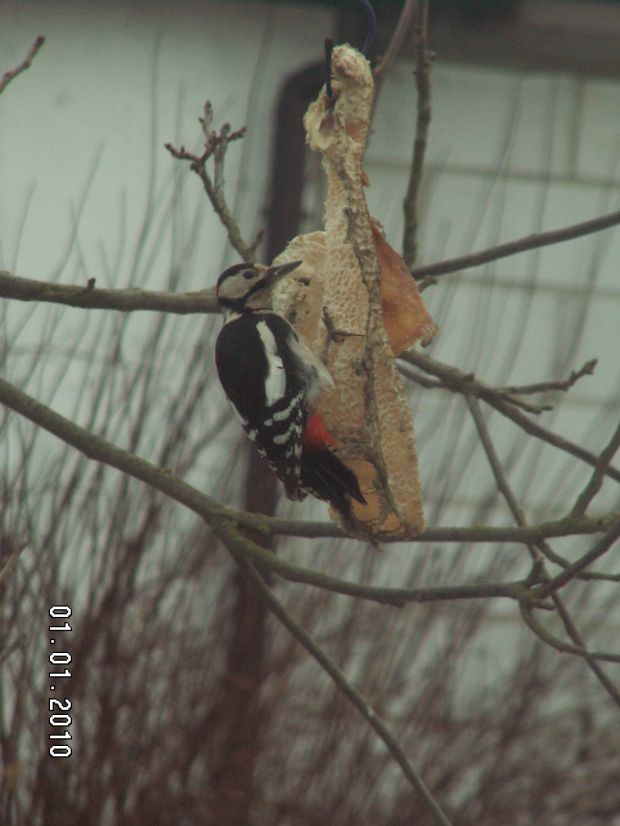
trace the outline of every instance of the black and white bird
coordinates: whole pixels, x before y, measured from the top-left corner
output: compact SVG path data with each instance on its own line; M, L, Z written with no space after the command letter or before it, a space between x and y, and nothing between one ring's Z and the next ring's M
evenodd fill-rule
M309 493L330 503L349 522L351 515L351 498L365 505L356 475L335 456L336 443L325 425L321 407L321 394L334 383L328 370L285 319L269 309L271 292L275 283L300 265L300 260L267 268L258 264L239 264L226 269L218 279L216 293L225 322L216 342L215 359L220 382L246 433L283 483L287 497L292 500L302 500Z

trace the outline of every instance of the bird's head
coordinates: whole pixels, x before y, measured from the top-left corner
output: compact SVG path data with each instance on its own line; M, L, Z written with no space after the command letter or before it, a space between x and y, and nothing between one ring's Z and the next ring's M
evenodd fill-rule
M245 311L265 309L269 308L271 291L275 283L299 266L302 262L298 260L284 264L268 267L258 264L237 264L225 270L219 277L216 288L216 294L219 305L225 317L239 314Z

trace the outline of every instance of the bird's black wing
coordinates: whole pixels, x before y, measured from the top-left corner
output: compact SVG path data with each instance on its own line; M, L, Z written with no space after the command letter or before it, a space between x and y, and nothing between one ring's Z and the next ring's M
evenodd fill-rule
M289 348L277 345L293 332L287 321L272 313L261 313L259 318L242 315L224 325L216 341L215 358L219 378L225 393L241 421L244 430L284 484L288 498L301 499L307 495L299 486L302 446L302 436L308 415L304 402L304 387L290 359Z

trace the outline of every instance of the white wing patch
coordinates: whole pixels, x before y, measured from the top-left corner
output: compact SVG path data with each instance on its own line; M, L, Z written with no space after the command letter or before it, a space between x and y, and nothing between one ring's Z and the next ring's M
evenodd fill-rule
M265 383L266 403L269 407L273 405L284 396L286 388L286 377L282 360L278 353L276 342L273 334L266 323L260 320L257 324L257 329L263 343L268 362L268 371Z

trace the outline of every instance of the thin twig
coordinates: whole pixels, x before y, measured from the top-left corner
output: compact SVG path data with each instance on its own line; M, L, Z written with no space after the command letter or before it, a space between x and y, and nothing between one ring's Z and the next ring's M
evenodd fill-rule
M249 263L254 261L258 238L253 245L248 245L242 237L239 227L230 210L223 191L224 177L224 157L229 143L245 136L245 126L231 133L229 124L224 124L218 133L210 129L213 115L211 104L207 100L204 111L204 117L199 119L206 138L204 152L199 156L188 151L182 146L178 150L169 143L164 145L175 159L189 161L191 170L199 176L213 208L226 230L231 244L245 261ZM212 180L206 168L206 161L214 155L214 175Z
M416 280L425 279L420 286L425 284L426 278L433 279L438 276L477 266L522 252L569 240L600 231L620 224L620 210L581 223L555 230L534 234L484 250L433 264L416 267L411 274Z
M612 574L600 572L590 572L582 571L575 574L575 578L586 581L591 581L595 580L599 581L616 582L620 582L620 574ZM573 564L567 559L553 550L547 542L540 546L544 549L545 555L549 561L567 570ZM535 539L539 542L551 537L551 535L543 536L540 533ZM569 516L564 518L572 522L573 517ZM614 525L609 525L610 529Z
M246 575L252 582L259 595L290 633L320 665L347 699L353 704L384 743L410 784L419 794L437 823L443 826L452 826L423 780L409 760L398 740L364 697L349 681L346 676L316 642L310 634L303 629L272 592L251 562L241 554L232 551L234 557Z
M431 93L429 77L430 67L430 57L427 47L427 30L428 0L416 0L413 11L415 20L414 39L415 67L416 84L418 97L417 104L417 115L413 157L407 191L403 205L404 216L403 258L408 268L413 268L417 256L418 244L419 201L424 161L431 115Z
M593 548L546 583L538 588L538 592L547 596L568 584L575 576L605 554L620 537L620 523L612 526L609 531L605 534Z
M515 521L519 527L524 527L526 523L524 514L509 484L494 446L477 398L467 393L465 399L479 434L480 440L490 465L498 490L506 501ZM529 542L526 544L533 561L535 577L538 579L545 574L544 558L535 543Z
M577 629L559 594L553 591L553 601L561 616L568 634L573 640L574 646L562 642L549 633L534 619L533 606L520 604L522 614L529 627L541 638L556 648L582 656L603 687L620 707L620 696L617 689L595 660L600 659L612 662L620 662L620 655L609 654L605 652L591 651L585 647ZM492 468L498 488L506 500L518 525L523 526L527 523L524 516L504 473L496 453L477 399L467 394L466 401L479 432L482 443ZM542 553L548 555L549 549L544 542L528 544L534 567L528 580L535 582L550 579ZM546 593L544 587L541 592Z
M520 398L518 396L507 393L502 389L498 389L498 393L509 403L528 413L539 415L544 412L549 411L553 409L553 405L548 403L536 404Z
M581 516L585 513L590 503L602 487L606 471L620 446L620 421L615 431L606 447L600 454L592 476L583 490L579 495L571 512L572 515Z
M582 657L589 657L598 660L615 663L620 663L620 654L615 654L603 652L564 642L551 633L535 619L531 606L522 603L520 606L523 618L530 629L542 640L554 648L562 652L576 655Z
M528 385L508 386L497 388L498 392L504 393L510 395L523 395L543 393L558 391L566 392L574 386L578 380L587 375L592 375L598 363L598 359L594 358L585 362L585 364L577 371L573 370L567 379L551 381L541 382Z
M205 167L205 162L199 157L186 152L183 148L177 150L168 142L165 146L175 158L190 161L190 169L199 176L213 208L226 230L231 244L237 251L245 262L251 263L255 260L254 252L250 246L246 244L241 235L239 227L231 213L224 195L218 192Z
M375 105L383 83L401 49L405 39L411 27L416 14L418 4L417 0L405 0L403 8L386 50L383 56L374 69L373 73L375 88Z
M0 95L10 82L16 77L30 67L32 62L45 41L45 36L38 36L30 48L24 60L15 69L5 72L0 81Z
M504 388L489 388L511 404L529 413L537 415L545 411L552 409L552 405L546 404L535 404L522 399L517 396L506 393ZM437 389L446 387L442 381L430 379L426 376L399 363L398 368L400 373L407 378L428 389Z
M0 569L0 587L3 587L15 571L20 555L26 546L26 543L17 543L5 535L0 535L0 546L4 560L2 567Z
M512 420L526 432L538 438L594 467L598 464L598 457L575 443L548 430L526 416L512 404L506 401L497 390L476 379L473 374L464 372L453 366L444 364L414 349L412 349L400 355L401 359L440 379L444 388L452 392L473 395L483 399L504 415ZM610 464L605 471L606 475L620 483L620 470Z
M616 704L620 708L620 692L597 661L597 659L590 653L564 604L558 594L554 593L552 598L564 625L565 628L573 643L585 651L584 656L593 672L605 688Z
M220 132L220 138L217 142L213 153L214 163L214 169L213 182L214 190L219 197L223 197L224 183L224 157L230 138L230 125L225 123Z

